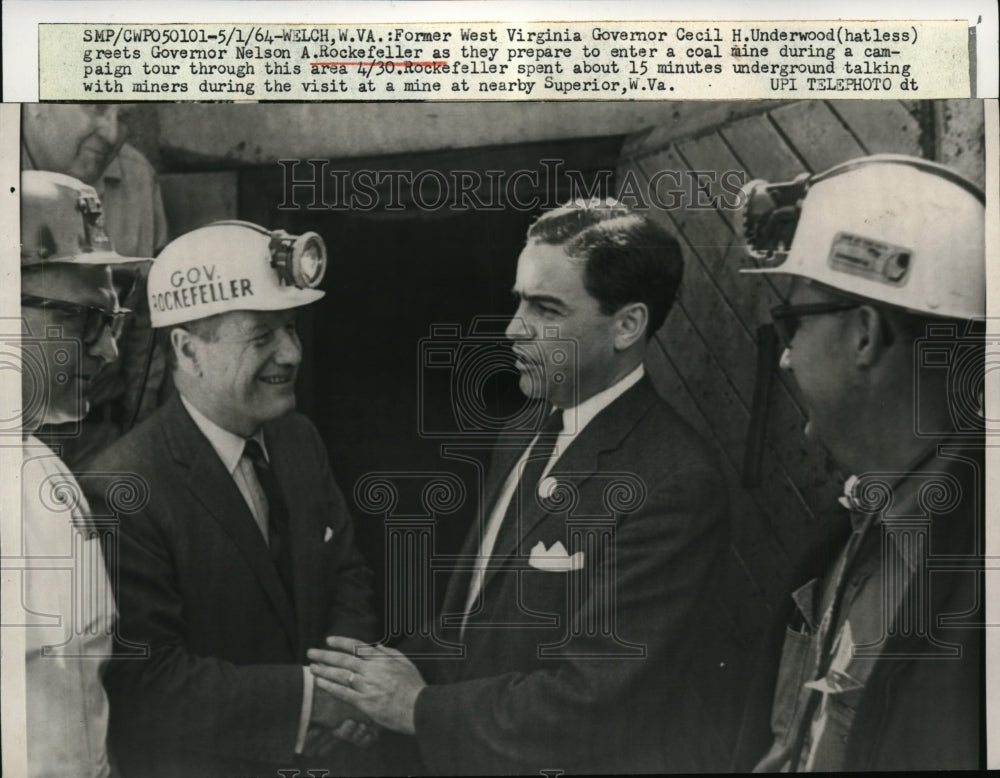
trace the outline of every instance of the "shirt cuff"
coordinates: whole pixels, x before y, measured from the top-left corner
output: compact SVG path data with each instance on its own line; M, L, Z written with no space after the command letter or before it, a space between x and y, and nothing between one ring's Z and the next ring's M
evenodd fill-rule
M304 751L306 737L311 717L314 688L314 677L310 671L308 666L303 666L303 699L299 725L298 734L295 746L295 753L300 754Z

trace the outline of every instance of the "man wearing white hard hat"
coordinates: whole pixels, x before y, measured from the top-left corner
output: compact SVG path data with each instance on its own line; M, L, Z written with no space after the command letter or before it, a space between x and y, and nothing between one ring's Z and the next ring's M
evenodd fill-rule
M339 738L366 745L374 732L347 715L352 710L312 684L304 652L330 634L350 634L364 641L376 638L369 570L354 545L352 522L344 499L331 474L324 446L314 426L295 410L294 386L302 351L295 324L296 309L318 300L326 258L323 240L314 233L292 236L245 222L218 222L181 236L164 248L149 274L148 295L153 325L168 348L177 396L96 459L92 468L110 474L135 473L147 482L150 498L144 510L122 517L118 575L121 637L148 646L148 657L112 662L106 682L111 701L111 743L124 776L197 776L276 775L277 770L326 766L311 758ZM335 744L333 759L347 747Z
M63 461L33 434L43 423L57 423L73 427L87 414L92 377L117 356L116 338L129 312L118 306L109 265L131 261L115 253L104 229L101 205L94 188L59 173L25 171L21 177L21 252L22 370L21 432L23 437L22 496L22 555L36 563L22 574L23 621L11 617L7 623L25 623L27 760L29 776L107 776L110 770L105 745L109 706L100 678L111 654L114 601L91 511L78 483ZM74 596L74 587L83 587L91 597Z
M70 175L94 187L102 202L106 229L120 255L138 258L150 258L167 243L167 226L159 184L154 169L144 155L126 141L128 133L125 108L115 104L40 104L23 105L21 113L21 170L48 170ZM61 444L64 461L75 471L80 471L93 456L155 410L166 369L163 351L155 346L145 302L145 280L150 264L144 259L116 263L111 272L123 306L134 309L118 340L119 359L105 366L91 383L91 410L84 422L73 425L74 436L66 436L67 427L43 425L37 434L41 439Z
M806 438L824 444L847 478L840 506L798 572L789 610L765 651L746 717L735 767L763 771L969 769L983 766L983 447L983 318L985 314L984 195L974 185L947 168L918 158L882 155L849 161L821 174L782 184L748 183L744 224L751 255L762 264L746 272L791 275L787 304L772 309L773 322L784 347L780 366L794 377L807 417Z

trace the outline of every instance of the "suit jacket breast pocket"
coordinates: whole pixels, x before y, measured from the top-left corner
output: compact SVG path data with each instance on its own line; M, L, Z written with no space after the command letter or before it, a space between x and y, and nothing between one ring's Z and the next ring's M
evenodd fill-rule
M811 635L790 628L786 628L771 715L771 728L776 738L783 741L787 734L801 700L803 685L807 679L808 666L811 653Z
M542 568L531 566L521 572L520 603L522 608L529 613L544 614L554 618L549 619L553 627L565 628L567 620L587 597L587 583L584 571L558 567Z

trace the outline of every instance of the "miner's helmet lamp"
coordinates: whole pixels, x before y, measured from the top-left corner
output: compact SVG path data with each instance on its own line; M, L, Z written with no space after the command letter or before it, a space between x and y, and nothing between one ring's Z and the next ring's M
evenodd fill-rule
M95 265L132 263L143 259L121 256L115 251L106 230L101 202L94 188L72 177L55 172L27 170L21 173L21 267L28 267L51 263L84 264Z
M150 270L147 287L152 326L156 328L183 323L234 310L282 310L306 305L322 298L325 292L315 289L322 281L326 268L326 248L321 236L313 232L295 236L281 230L271 231L250 222L230 220L216 222L182 235L164 248Z
M740 270L746 273L783 273L804 277L851 295L925 315L965 319L985 316L985 196L977 186L949 168L926 160L902 155L874 155L845 162L813 177L806 173L789 182L777 183L755 180L744 185L743 228L749 253L761 266Z
M278 271L283 280L301 289L317 287L324 276L326 268L326 256L325 245L321 237L316 232L308 232L298 236L290 235L282 230L276 230L271 233L270 241L271 263Z

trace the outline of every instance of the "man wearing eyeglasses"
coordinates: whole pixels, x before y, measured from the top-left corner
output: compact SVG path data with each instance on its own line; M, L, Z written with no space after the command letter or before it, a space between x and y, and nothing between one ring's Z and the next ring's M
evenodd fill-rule
M772 310L773 323L784 346L780 364L795 380L807 418L805 438L824 444L847 476L840 511L816 533L827 536L801 564L789 609L764 652L755 692L750 699L735 768L763 771L982 769L983 611L983 318L985 314L984 193L950 169L921 159L883 154L848 162L820 174L783 185L754 182L746 186L745 227L751 254L763 264L749 272L791 275L788 302Z
M21 165L23 170L47 170L69 175L94 187L102 201L106 230L120 255L135 258L151 257L167 242L167 227L160 189L155 172L143 154L126 141L127 134L121 107L113 104L35 104L22 107ZM70 428L43 426L38 435L49 443L59 442L65 463L77 471L92 457L156 408L166 366L162 352L156 349L145 306L144 279L150 263L144 260L123 260L113 268L113 280L122 304L135 310L121 334L118 358L101 369L91 382L91 412L84 422Z
M374 736L354 710L316 686L306 664L306 649L320 645L327 634L348 634L362 641L377 637L369 568L354 545L352 521L344 498L331 473L324 445L312 423L295 411L295 383L303 352L296 328L296 310L322 298L325 245L315 232L296 237L246 222L218 222L188 233L169 243L151 268L147 293L153 322L170 358L177 395L96 459L91 467L113 478L134 473L148 486L149 502L135 513L122 515L118 564L119 634L124 641L149 647L147 657L113 660L105 679L111 703L110 741L124 778L260 776L327 768L341 773L351 752L340 740L366 746Z
M100 678L111 653L114 601L88 504L77 481L60 458L33 434L41 424L77 425L87 412L93 375L117 356L116 338L129 312L118 306L109 265L134 260L117 255L104 231L101 205L93 188L61 174L27 171L21 176L21 350L23 462L21 476L23 557L45 562L23 572L22 601L25 611L27 773L32 776L108 776L109 765L105 744L109 705Z

